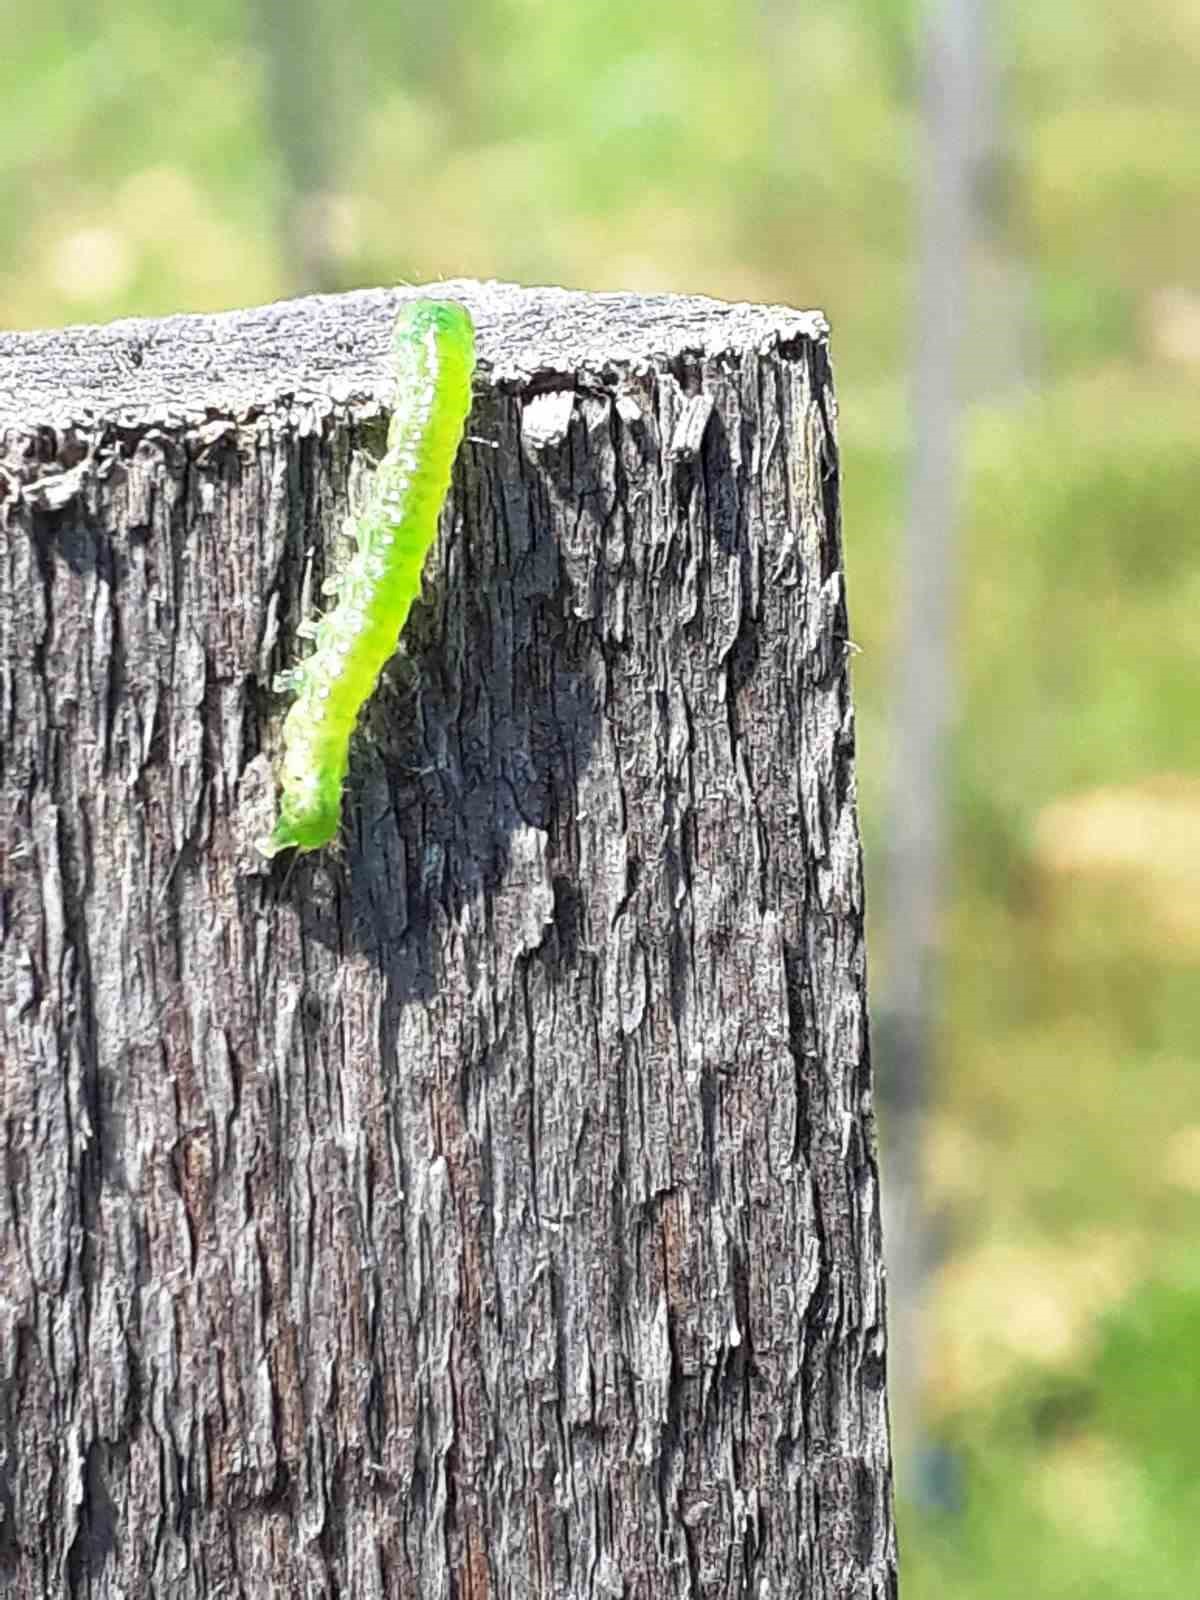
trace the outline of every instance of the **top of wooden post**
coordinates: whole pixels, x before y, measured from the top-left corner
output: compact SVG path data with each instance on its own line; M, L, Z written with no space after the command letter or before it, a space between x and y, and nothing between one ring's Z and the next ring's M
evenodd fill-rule
M396 309L406 299L429 296L457 299L467 305L476 321L480 363L496 386L525 388L533 379L560 376L580 388L594 372L598 385L625 371L664 363L687 352L745 351L798 340L825 342L829 328L820 312L665 294L600 293L469 280L450 280L413 289L377 289L307 297L233 312L120 321L44 332L0 333L0 424L32 426L90 426L101 420L138 427L252 415L290 400L328 397L349 402L389 405L392 385L387 362L388 340Z

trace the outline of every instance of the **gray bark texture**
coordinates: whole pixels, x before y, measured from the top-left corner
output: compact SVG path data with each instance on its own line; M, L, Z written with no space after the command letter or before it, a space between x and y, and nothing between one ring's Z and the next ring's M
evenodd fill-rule
M449 282L429 291L466 301L480 330L476 401L422 598L354 740L339 846L265 866L250 844L270 820L281 711L271 673L295 660L309 547L315 596L391 403L386 344L401 291L321 297L239 313L0 338L0 1591L6 1597L692 1597L882 1597L895 1595L878 1192L865 1005L862 898L831 380L824 322L785 309Z

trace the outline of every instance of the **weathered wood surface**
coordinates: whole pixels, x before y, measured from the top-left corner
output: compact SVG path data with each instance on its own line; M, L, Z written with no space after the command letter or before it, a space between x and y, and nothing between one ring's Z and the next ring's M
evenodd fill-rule
M884 1320L831 381L822 320L783 309L445 284L476 313L483 359L473 414L424 597L354 746L340 849L265 870L247 844L262 828L281 708L269 678L295 657L305 550L321 575L363 455L378 442L389 391L385 350L396 293L358 293L232 314L0 338L0 1593L26 1600L50 1596L883 1597L896 1592L884 1382Z

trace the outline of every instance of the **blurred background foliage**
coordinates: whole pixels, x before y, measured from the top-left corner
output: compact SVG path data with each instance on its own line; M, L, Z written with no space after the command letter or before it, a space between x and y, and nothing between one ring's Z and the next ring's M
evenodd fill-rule
M948 809L952 830L936 1052L921 1165L938 1244L923 1331L923 1447L901 1479L902 1580L907 1597L1152 1597L1193 1593L1200 1565L1200 1100L1196 1097L1200 1003L1200 10L1193 0L996 0L990 19L999 125L971 272ZM920 0L613 0L594 6L535 0L364 0L347 10L311 0L42 0L34 17L7 7L0 78L0 323L16 328L252 304L294 292L465 274L819 305L831 316L837 369L863 805L873 906L886 894L887 790L895 764L888 699L910 447L920 128ZM889 952L874 945L873 981L887 985Z

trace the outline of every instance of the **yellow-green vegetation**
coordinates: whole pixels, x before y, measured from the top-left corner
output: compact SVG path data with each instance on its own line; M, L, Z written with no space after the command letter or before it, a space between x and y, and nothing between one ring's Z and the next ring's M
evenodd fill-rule
M1009 157L998 173L996 225L978 253L961 564L960 693L952 772L955 874L946 923L947 1000L928 1150L929 1188L948 1235L929 1322L927 1416L946 1453L945 1509L905 1508L901 1522L908 1600L1188 1595L1200 1566L1194 1439L1200 1435L1200 1281L1191 1247L1200 1226L1200 307L1200 10L1193 0L1045 0L994 9ZM482 0L454 9L363 0L351 30L327 32L299 119L272 93L289 40L250 30L243 5L214 0L169 12L154 0L114 0L104 8L44 0L34 26L6 31L0 102L0 318L9 328L245 304L307 287L281 238L319 234L330 287L463 274L821 304L834 322L868 868L878 870L885 831L886 715L909 430L917 17L904 1L617 0L601 6ZM303 189L314 126L324 130L319 193ZM323 9L304 0L287 13L299 28Z

